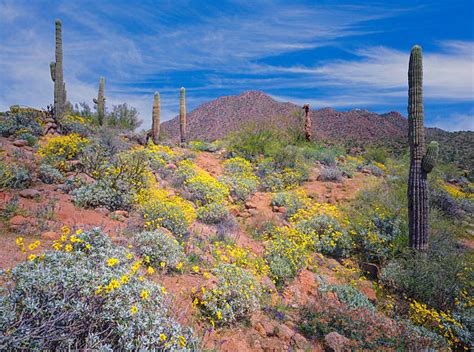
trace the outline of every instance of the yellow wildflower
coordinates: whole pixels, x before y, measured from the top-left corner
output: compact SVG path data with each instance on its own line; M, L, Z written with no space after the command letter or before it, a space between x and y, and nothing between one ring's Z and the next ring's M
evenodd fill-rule
M131 309L130 310L132 314L136 314L138 310L136 306L137 305L132 305Z
M107 261L107 265L111 267L112 267L118 263L119 263L119 260L116 258L109 258Z
M141 295L142 300L143 300L147 299L149 295L148 291L144 290L142 290Z
M67 244L65 247L65 251L68 252L72 251L73 248L71 244Z

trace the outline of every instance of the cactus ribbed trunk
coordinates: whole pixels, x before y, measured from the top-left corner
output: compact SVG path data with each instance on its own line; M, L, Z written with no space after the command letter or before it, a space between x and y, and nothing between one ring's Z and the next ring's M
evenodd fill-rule
M408 202L409 224L409 244L411 248L422 251L427 250L428 240L428 226L429 208L427 175L434 166L437 153L437 143L431 143L429 147L429 152L426 156L425 146L424 125L423 87L422 83L423 79L422 51L420 46L414 46L411 51L408 74L409 86L408 112L410 159L410 168L408 184Z
M57 120L61 118L64 114L65 110L66 100L67 99L65 85L63 75L63 61L62 38L62 25L60 20L56 20L55 34L56 38L55 58L55 62L51 62L50 65L51 77L54 83L54 118Z
M93 100L97 105L97 113L98 123L101 127L103 125L105 117L105 104L104 87L105 81L104 77L100 77L98 94L98 98Z
M309 104L305 104L303 107L303 108L305 111L305 125L304 129L306 141L311 142L312 140L312 129L311 125L310 108Z
M157 91L154 96L153 110L152 115L152 139L154 144L157 145L159 144L160 124L160 95Z
M187 140L186 131L186 115L185 94L185 88L182 87L180 91L180 136L181 144L185 144Z

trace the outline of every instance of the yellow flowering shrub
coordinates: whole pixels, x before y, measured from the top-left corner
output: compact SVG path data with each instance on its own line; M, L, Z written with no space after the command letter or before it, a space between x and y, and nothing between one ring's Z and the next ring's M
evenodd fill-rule
M167 229L176 235L183 235L187 233L189 228L196 219L196 212L191 202L175 195L171 195L165 190L152 185L150 189L144 190L139 193L135 199L143 215L146 230L153 230L162 227Z
M311 238L296 229L288 227L280 227L274 229L271 234L271 237L268 241L266 251L266 257L269 267L270 276L275 280L276 284L281 286L287 281L293 279L298 273L302 269L310 262L309 249L312 244Z
M415 300L413 300L410 304L409 316L411 321L416 325L424 326L442 336L446 339L452 348L456 348L461 341L457 333L457 331L463 328L462 324L458 321L448 312L438 311L434 309L431 309L424 304L420 303ZM469 347L465 346L465 350L467 351Z
M240 157L237 157L226 160L223 165L224 169L224 176L221 177L221 181L229 187L231 194L234 199L245 201L255 193L259 184L259 179L254 173L250 162Z
M265 259L255 254L248 249L239 246L235 244L226 244L222 242L216 241L211 249L212 255L218 264L232 264L247 270L255 276L263 276L268 273L269 269Z
M260 307L261 293L261 287L255 277L243 269L235 265L227 264L222 264L213 270L213 274L217 277L217 283L211 289L205 289L203 286L200 294L194 297L193 304L199 307L204 316L208 318L212 325L225 325L230 324L239 320L249 318L252 313Z
M57 168L63 170L65 169L66 165L65 161L73 159L90 143L88 139L84 138L77 134L71 134L69 135L48 137L43 145L41 145L38 151L38 155L43 158Z

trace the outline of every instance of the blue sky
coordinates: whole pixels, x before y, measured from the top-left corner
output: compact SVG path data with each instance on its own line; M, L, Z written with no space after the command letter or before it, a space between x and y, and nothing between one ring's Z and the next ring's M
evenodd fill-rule
M146 128L150 124L153 93L159 91L162 97L162 115L165 120L177 115L179 107L179 87L186 86L188 111L207 101L223 95L237 94L247 90L263 90L278 100L302 104L308 102L315 108L330 107L340 110L359 108L378 112L399 111L406 116L407 90L407 67L410 48L415 44L421 44L424 52L425 124L449 130L474 130L474 6L472 1L260 1L180 1L21 1L0 0L0 110L5 110L13 104L44 107L52 102L53 84L50 78L49 63L54 57L54 20L59 17L63 23L64 68L69 100L73 102L86 101L92 105L92 98L96 95L99 76L106 76L106 96L108 105L126 102L138 108Z

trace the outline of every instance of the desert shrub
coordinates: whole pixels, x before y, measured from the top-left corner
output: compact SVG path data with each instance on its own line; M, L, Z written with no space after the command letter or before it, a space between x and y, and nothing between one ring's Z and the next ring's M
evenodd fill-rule
M90 142L77 134L70 134L72 135L48 137L45 144L40 147L38 151L38 155L43 158L44 161L51 164L56 168L62 170L66 170L66 161L74 159L79 153L81 153Z
M190 193L190 198L194 201L204 205L212 203L223 203L229 195L229 190L227 186L220 182L216 179L203 170L199 170L199 171L196 175L191 177L184 181L185 190Z
M419 348L441 348L446 347L445 341L441 338L425 329L416 329L404 322L397 322L371 309L363 307L351 308L344 302L323 295L313 304L301 308L298 326L302 334L309 338L317 338L322 339L329 333L334 331L350 339L349 350L408 350L415 345Z
M414 253L407 251L389 263L382 272L382 277L387 286L408 297L424 303L438 310L454 310L465 298L466 294L472 297L472 288L469 284L474 278L472 267L469 263L469 259L460 245L445 233L432 232L429 250L425 253Z
M307 264L309 259L308 255L309 241L299 232L293 228L285 227L274 228L270 235L271 237L268 242L266 250L266 258L269 268L270 275L275 281L278 286L281 286L296 276L300 270L304 268Z
M343 284L345 285L333 285L329 284L321 283L317 290L324 293L331 292L335 293L339 301L344 304L351 309L362 308L366 309L370 311L376 311L373 305L366 296L362 293L355 287L351 285Z
M389 156L389 154L387 150L380 147L374 147L370 148L367 148L364 154L364 158L370 161L374 161L380 163L385 163Z
M308 210L300 209L290 220L297 231L303 234L305 238L309 241L312 249L323 254L338 258L347 256L352 248L352 243L347 231L335 217L323 212L327 206L316 204Z
M67 350L71 349L90 350L110 350L118 348L129 351L140 349L155 350L169 349L178 350L193 350L197 347L191 330L181 326L172 315L171 303L162 292L162 287L152 281L138 278L142 261L134 261L124 248L113 246L109 237L98 230L77 235L73 235L65 242L58 241L55 245L56 251L48 251L44 255L31 257L28 261L20 264L7 273L2 272L2 279L6 284L6 289L2 288L0 296L0 346L6 350Z
M270 205L282 207L285 207L285 218L288 219L294 215L301 209L305 208L310 205L310 200L304 191L287 191L281 192L275 194Z
M352 237L357 255L366 261L380 263L384 263L394 255L400 248L405 246L407 233L403 223L398 214L389 214L383 209L376 207L354 219L350 226Z
M108 126L120 129L133 131L140 126L142 122L139 118L138 112L135 108L124 103L125 104L113 105L112 110L106 117L105 121Z
M215 152L221 149L222 149L222 142L218 141L215 141L211 143L210 142L195 140L197 141L190 141L189 144L189 148L192 150L198 151Z
M329 167L334 167L336 164L336 158L344 154L343 150L336 147L331 147L319 145L310 145L303 150L303 155L307 160L314 161L319 161L320 163Z
M50 184L61 183L65 181L65 177L63 175L60 171L49 164L45 163L43 163L39 166L38 175L41 181L47 184Z
M281 150L283 146L289 144L288 140L281 129L271 128L266 127L264 128L251 125L241 127L239 132L234 133L229 136L228 149L229 152L237 156L241 156L247 159L254 159L261 155L267 156L271 155L275 155Z
M251 165L247 160L238 157L229 159L224 162L224 175L219 179L230 188L230 193L234 199L245 201L251 197L257 190L259 183L258 179L254 173Z
M85 173L96 180L105 178L108 169L111 165L111 160L112 156L107 148L96 143L88 146L84 149L79 158L81 166L81 171Z
M20 111L15 112L9 111L4 114L5 115L0 115L0 135L6 137L13 135L18 135L23 133L27 133L36 136L40 136L42 133L42 129L39 123L41 121L42 117L40 112L32 111Z
M171 196L166 190L153 187L148 191L142 192L138 195L136 200L145 222L145 229L152 230L162 227L166 228L175 235L185 235L189 228L196 218L196 212L193 207L192 203L178 196Z
M379 177L384 175L384 168L383 170L384 165L379 163L374 163L367 166L366 167L367 171L368 169L372 175Z
M61 129L62 133L67 134L77 134L83 137L87 137L91 135L94 131L92 124L92 117L88 117L77 115L65 115L61 120Z
M29 146L34 146L37 144L38 140L38 139L36 136L29 132L22 132L16 135L17 140L18 139L25 140L27 141Z
M218 325L227 325L243 319L248 319L252 313L260 307L261 291L260 285L253 275L235 265L229 264L222 264L213 270L213 274L217 277L217 284L210 289L205 290L200 301L196 298L203 315L207 317L214 323Z
M144 258L148 257L150 265L158 268L163 266L162 262L168 270L176 269L176 266L184 261L185 257L184 250L181 244L169 233L161 229L152 231L139 233L133 236L134 247L138 255Z
M457 193L452 191L453 187L446 187L442 182L439 181L433 185L429 189L430 203L430 207L436 208L442 211L442 212L446 217L460 219L474 211L474 203L471 201L462 197L456 197Z
M131 205L132 201L131 195L126 192L115 190L106 182L99 181L98 182L91 184L81 186L70 193L73 201L77 206L85 208L91 208L104 207L112 211L123 209L129 209Z
M261 184L265 191L278 192L295 188L299 186L303 181L307 180L308 174L306 167L302 164L297 164L292 168L288 168L280 169L273 159L267 158L261 161L258 165L257 175L261 178Z
M0 188L7 188L20 189L27 188L31 183L32 179L30 171L22 166L15 164L10 163L6 164L4 161L0 161Z
M198 219L205 223L210 224L216 224L221 222L225 220L229 215L229 211L227 207L222 203L211 203L198 207L197 211L197 215Z
M321 172L318 178L318 180L325 181L342 182L343 179L341 170L339 168L335 167L326 167L321 169Z

